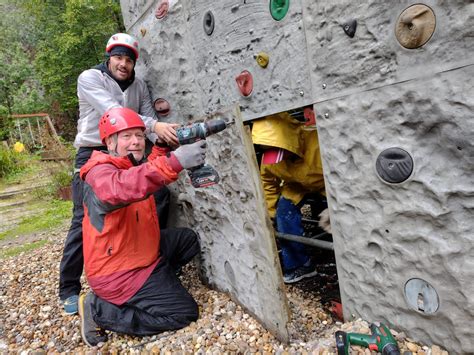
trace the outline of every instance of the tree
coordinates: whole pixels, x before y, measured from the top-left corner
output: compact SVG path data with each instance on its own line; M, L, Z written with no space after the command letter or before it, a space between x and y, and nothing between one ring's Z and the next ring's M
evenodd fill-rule
M88 0L60 0L52 1L26 0L23 6L33 15L40 30L38 34L38 42L36 48L35 67L50 103L56 103L61 111L71 116L75 115L77 108L76 83L78 75L84 70L97 64L104 59L105 45L111 34L124 30L118 1Z
M0 117L2 117L0 125L0 139L7 139L11 123L9 116L13 113L29 113L43 109L45 106L42 98L39 83L35 78L34 68L32 66L32 57L30 36L29 33L32 23L15 5L4 0L0 0L0 12L9 16L0 16L0 45L3 51L0 51Z

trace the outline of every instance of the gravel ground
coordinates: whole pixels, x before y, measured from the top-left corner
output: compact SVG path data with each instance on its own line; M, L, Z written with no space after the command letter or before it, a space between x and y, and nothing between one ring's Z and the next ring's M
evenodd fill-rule
M47 353L126 353L130 354L153 353L169 354L174 353L219 353L300 354L335 354L334 332L340 330L369 333L368 324L362 320L346 323L336 322L327 307L327 301L316 293L310 284L287 287L287 294L293 321L289 324L290 344L282 344L268 332L240 306L230 300L227 295L209 289L200 283L195 267L190 265L183 272L182 281L197 301L200 307L201 315L199 320L182 330L164 333L151 337L138 338L109 333L109 341L100 348L91 349L83 345L79 330L79 317L64 315L58 303L57 287L59 263L67 227L63 226L54 232L39 234L37 239L48 239L50 243L36 250L7 259L1 260L0 275L0 353L42 354ZM445 355L448 353L436 346L429 347L413 342L403 334L394 331L402 354L406 351L421 355ZM352 346L352 354L370 354L371 351Z

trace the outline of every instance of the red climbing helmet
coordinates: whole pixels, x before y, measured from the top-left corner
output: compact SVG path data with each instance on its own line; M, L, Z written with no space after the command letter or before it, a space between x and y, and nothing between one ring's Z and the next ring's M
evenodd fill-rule
M138 114L134 111L128 108L123 108L113 108L104 113L99 122L99 126L100 138L103 144L105 144L105 139L110 136L114 134L128 129L135 128L141 128L143 131L146 128L144 123Z
M112 35L108 41L106 47L106 52L109 53L114 47L118 46L122 46L126 47L130 49L134 52L137 60L139 56L139 51L138 42L135 38L125 33L117 33L113 35Z

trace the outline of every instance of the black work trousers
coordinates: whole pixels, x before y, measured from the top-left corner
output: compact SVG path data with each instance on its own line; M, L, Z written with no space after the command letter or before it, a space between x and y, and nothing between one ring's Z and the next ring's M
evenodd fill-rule
M171 228L161 230L160 249L160 255L161 259L146 282L134 296L120 307L95 296L92 306L93 319L101 328L120 333L138 336L143 336L155 334L165 331L180 329L197 320L199 315L198 306L193 298L182 285L175 272L189 262L200 250L197 234L189 228Z
M83 181L79 178L79 173L75 173L72 182L73 214L70 228L67 235L64 247L62 259L60 265L59 296L62 301L73 295L79 295L81 288L80 278L83 271L82 227L82 223L84 215L83 200ZM170 190L165 186L154 193L155 200L160 228L166 228L170 198ZM78 150L75 161L75 170L80 169L88 161L94 150L106 150L106 147L101 147L85 148L83 147Z

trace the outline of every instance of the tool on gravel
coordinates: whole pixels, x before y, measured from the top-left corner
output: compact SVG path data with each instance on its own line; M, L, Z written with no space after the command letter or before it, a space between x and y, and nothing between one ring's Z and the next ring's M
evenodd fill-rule
M338 355L349 355L350 345L358 345L382 353L382 355L401 355L396 341L390 331L385 325L380 323L378 325L373 322L370 326L371 334L347 333L343 331L338 331L335 333L336 341L336 346Z

